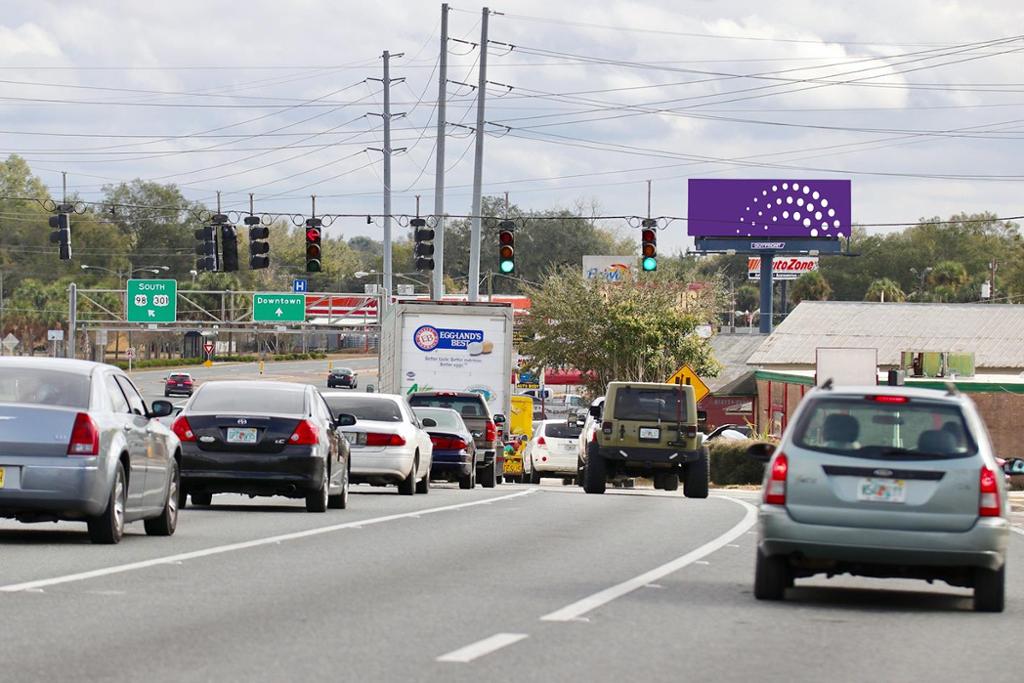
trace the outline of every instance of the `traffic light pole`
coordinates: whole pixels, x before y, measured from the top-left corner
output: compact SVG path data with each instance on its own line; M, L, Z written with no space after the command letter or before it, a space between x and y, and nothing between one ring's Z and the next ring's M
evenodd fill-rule
M444 2L441 9L441 31L439 61L439 89L437 111L436 156L434 209L435 223L435 253L434 257L435 265L432 275L432 299L441 300L444 295L444 232L445 228L444 209L446 119L448 18L449 5Z
M485 6L482 10L477 100L477 113L475 135L475 150L470 245L468 301L475 302L479 300L479 290L481 247L481 236L482 172L484 139L487 59L488 49L488 25L489 9Z

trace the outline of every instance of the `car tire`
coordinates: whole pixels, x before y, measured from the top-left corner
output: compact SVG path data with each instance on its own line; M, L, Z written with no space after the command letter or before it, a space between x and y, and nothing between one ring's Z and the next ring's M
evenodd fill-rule
M114 478L105 510L97 516L88 518L87 522L88 532L92 542L98 544L118 544L122 538L124 531L124 517L126 501L126 479L123 466L120 462L116 466Z
M193 505L204 506L209 506L212 502L212 494L208 493L196 493L194 492L189 494Z
M398 483L398 491L400 495L411 496L416 493L416 472L418 468L418 461L414 461L412 469L409 475L405 479Z
M144 527L147 535L156 536L171 536L175 532L179 509L179 502L180 474L177 462L173 457L170 464L172 470L168 490L168 495L160 515L154 518L144 520Z
M662 489L666 491L674 491L678 490L680 483L679 473L673 472L664 474L662 480Z
M317 490L306 495L305 500L305 505L307 512L316 513L323 513L328 509L329 501L329 489L330 477L329 470L325 466L322 486Z
M188 499L188 493L186 489L179 482L178 495L178 508L179 512L187 507Z
M699 459L686 465L684 472L684 496L690 498L707 498L709 491L709 465L708 451L705 447L702 451Z
M784 600L785 589L789 586L791 571L785 556L767 556L758 548L756 558L754 589L754 597L759 600Z
M607 475L607 468L605 459L599 453L590 453L584 467L583 484L584 491L588 494L601 494L605 493L607 483L606 479Z
M469 474L460 475L458 480L460 489L467 490L474 488L475 484L475 465Z
M982 568L977 568L974 573L974 593L973 600L974 610L980 612L1003 612L1005 599L1005 564L999 570L993 570Z
M495 475L495 463L491 462L482 469L480 481L483 488L494 488L497 482L497 478Z
M349 479L347 466L343 471L341 489L340 494L328 496L328 507L331 509L346 509L348 500L349 490Z
M543 477L541 472L534 465L531 474L531 483L539 485Z
M428 494L430 490L430 477L428 471L420 481L416 483L416 494Z

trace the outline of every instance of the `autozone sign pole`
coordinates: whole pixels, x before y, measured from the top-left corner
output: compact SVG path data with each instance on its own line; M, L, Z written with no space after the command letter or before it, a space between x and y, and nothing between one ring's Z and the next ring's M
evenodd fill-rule
M804 274L818 269L819 259L815 256L775 256L772 260L772 280L793 280ZM761 269L761 257L752 256L748 258L748 280L759 280Z

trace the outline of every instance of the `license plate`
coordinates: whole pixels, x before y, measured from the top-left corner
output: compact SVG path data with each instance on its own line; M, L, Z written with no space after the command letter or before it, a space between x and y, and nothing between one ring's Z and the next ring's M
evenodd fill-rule
M3 488L4 486L5 473L5 469L1 467L0 468L0 488Z
M228 443L243 444L254 444L257 440L257 429L253 428L228 428L227 433L227 439Z
M660 439L660 428L647 428L641 427L639 431L639 438L649 440L656 440Z
M349 432L347 431L342 434L351 445L366 445L366 433L358 432Z
M877 478L864 478L860 480L857 494L858 500L875 502L896 503L904 503L906 498L906 484L905 480Z

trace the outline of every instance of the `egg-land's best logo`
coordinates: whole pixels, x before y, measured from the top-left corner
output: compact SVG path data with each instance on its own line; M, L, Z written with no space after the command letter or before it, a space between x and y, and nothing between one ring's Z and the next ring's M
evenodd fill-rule
M424 325L415 330L413 337L416 347L423 351L430 351L438 347L440 336L437 328L430 325Z

